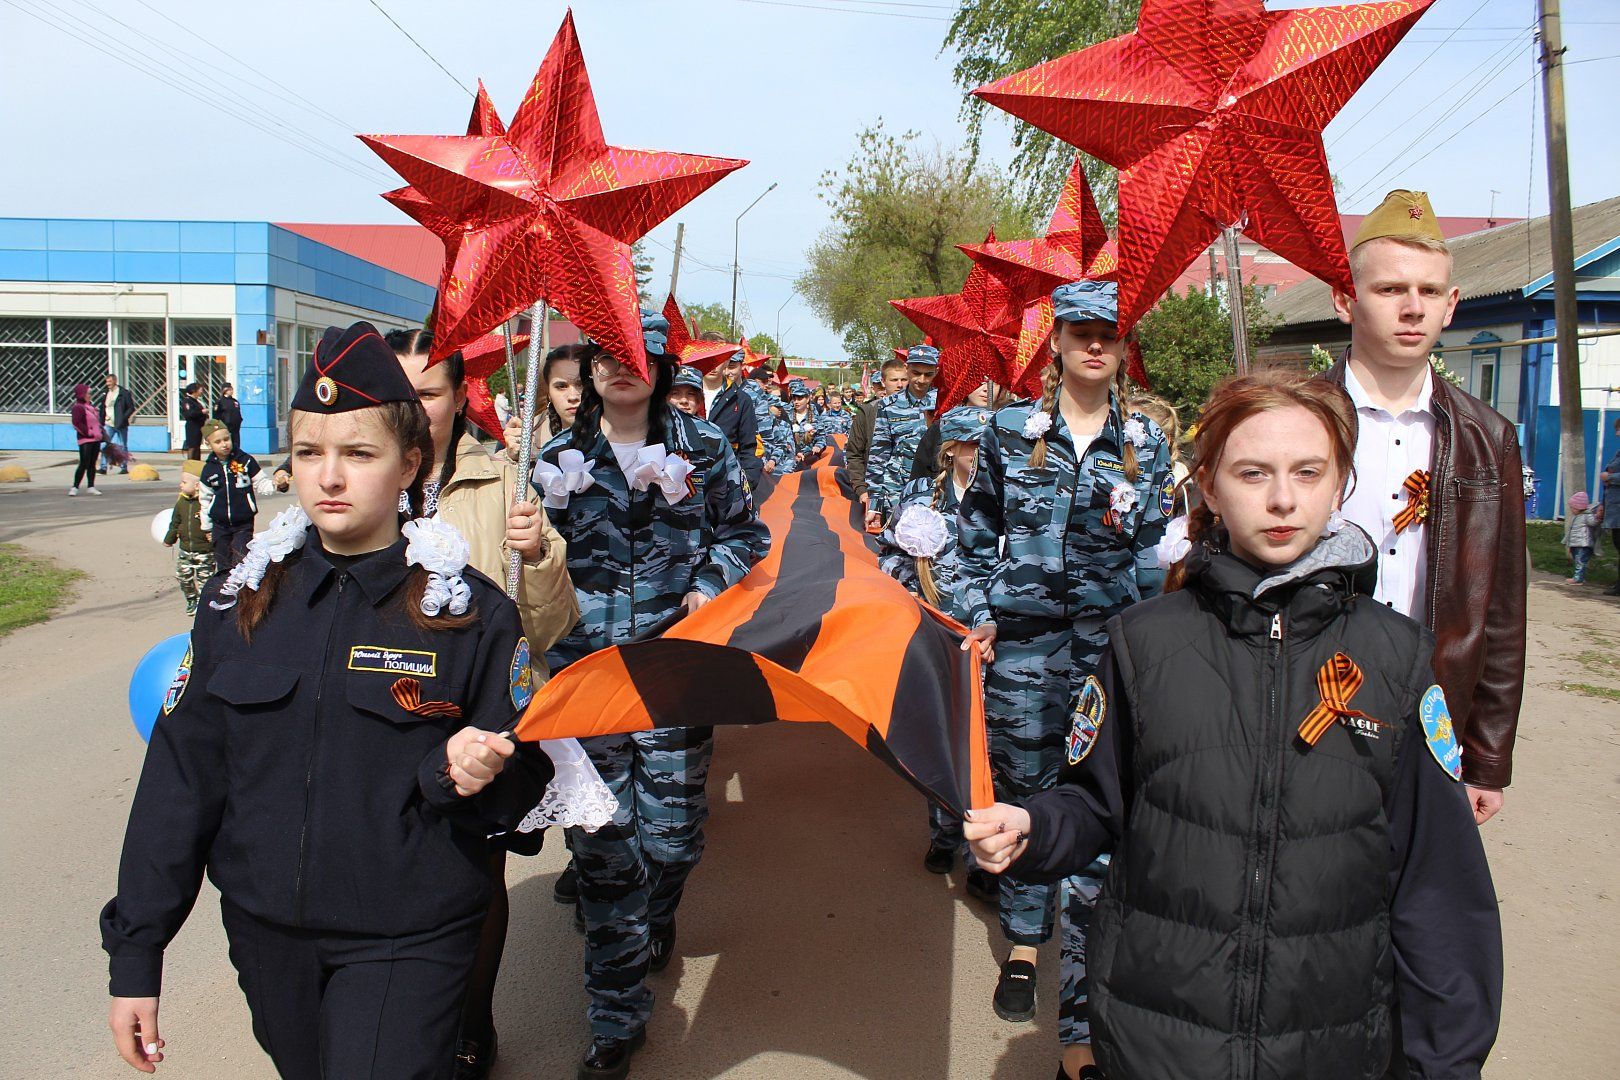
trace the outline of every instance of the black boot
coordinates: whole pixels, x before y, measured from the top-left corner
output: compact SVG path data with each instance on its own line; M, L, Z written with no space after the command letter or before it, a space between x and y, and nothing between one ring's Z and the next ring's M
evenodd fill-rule
M984 870L976 868L968 871L966 878L966 891L972 897L988 904L999 904L999 883L995 876Z
M645 1044L645 1029L625 1038L596 1035L577 1072L578 1080L621 1080L628 1076L632 1055Z
M1003 964L993 999L994 1010L999 1017L1009 1022L1020 1023L1032 1020L1036 1010L1036 966L1028 961L1009 959Z
M666 927L661 929L655 928L650 932L649 961L650 972L661 972L667 968L672 958L676 940L676 927L673 921Z
M948 874L954 868L955 862L954 850L950 846L934 844L930 846L925 855L923 862L924 867L928 872L939 875Z
M487 1043L471 1039L457 1039L454 1080L485 1080L489 1075L497 1056L498 1039L492 1030Z
M577 901L579 894L578 874L571 859L554 885L554 899L560 904L569 904Z

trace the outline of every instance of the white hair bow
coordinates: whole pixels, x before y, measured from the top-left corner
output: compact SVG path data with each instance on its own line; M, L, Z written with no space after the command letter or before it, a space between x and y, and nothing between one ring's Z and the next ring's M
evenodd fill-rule
M555 510L567 507L570 495L588 490L595 483L591 474L595 463L586 459L581 451L570 448L560 452L556 466L544 460L537 461L533 471L533 481L542 494L544 506Z
M666 453L664 445L660 443L640 448L635 465L630 472L630 486L637 491L645 491L655 486L663 492L669 504L676 504L689 494L688 478L694 470L692 465L684 458Z
M1158 567L1167 570L1188 555L1192 546L1188 536L1189 519L1185 516L1179 516L1169 520L1162 538L1153 550Z

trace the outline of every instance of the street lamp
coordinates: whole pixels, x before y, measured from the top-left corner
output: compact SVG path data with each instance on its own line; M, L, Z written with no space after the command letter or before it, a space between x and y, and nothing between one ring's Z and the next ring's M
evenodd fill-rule
M788 297L779 308L776 317L775 323L777 332L775 338L778 348L785 353L785 349L782 345L781 324L781 316L784 309L799 292L799 287L796 283Z
M734 251L732 297L730 319L730 338L737 338L736 311L739 270L740 230L740 220L762 199L778 186L778 182L774 182L737 216L734 223Z

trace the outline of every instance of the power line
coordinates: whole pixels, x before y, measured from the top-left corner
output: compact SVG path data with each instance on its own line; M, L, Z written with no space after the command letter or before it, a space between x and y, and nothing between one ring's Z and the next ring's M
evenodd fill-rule
M369 0L372 6L377 10L442 71L448 77L470 97L474 96L474 91L462 84L458 78L402 26L375 0Z

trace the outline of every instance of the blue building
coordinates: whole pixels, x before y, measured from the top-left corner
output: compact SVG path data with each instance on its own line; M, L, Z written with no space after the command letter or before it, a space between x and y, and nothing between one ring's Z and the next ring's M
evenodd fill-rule
M1448 239L1455 261L1453 280L1462 294L1454 319L1439 341L1438 352L1468 392L1486 401L1518 425L1526 463L1534 469L1539 485L1532 516L1549 519L1560 515L1567 492L1562 491L1558 383L1553 288L1548 218L1540 217ZM1620 330L1620 196L1574 209L1574 243L1580 340L1579 350L1589 492L1598 491L1596 473L1615 450L1614 419L1620 415L1620 337L1607 332ZM1273 338L1258 350L1259 358L1272 362L1304 359L1315 344L1338 355L1349 342L1349 329L1334 316L1329 287L1314 279L1278 294L1266 307L1281 322Z
M178 400L187 383L201 383L205 407L211 407L223 383L233 383L243 414L242 445L250 453L274 453L284 447L287 407L324 328L368 319L382 331L421 324L433 300L443 246L418 226L363 226L220 222L0 218L0 449L74 449L76 439L67 419L74 383L89 383L98 402L109 371L131 390L138 407L129 440L135 453L177 450L184 438Z

